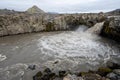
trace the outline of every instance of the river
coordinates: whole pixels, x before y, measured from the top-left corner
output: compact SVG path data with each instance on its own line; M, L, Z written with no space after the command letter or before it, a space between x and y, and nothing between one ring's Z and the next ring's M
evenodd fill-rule
M80 28L81 30L72 31L68 31L48 32L42 32L38 33L24 34L16 35L12 36L0 37L0 80L32 80L32 76L36 74L39 70L42 70L48 67L54 71L55 72L59 71L60 70L69 70L73 72L82 71L92 70L96 70L99 66L103 66L109 61L114 61L119 63L120 59L120 45L113 41L103 38L102 38L97 35L89 33L84 32L84 29ZM36 70L32 70L28 69L29 64L30 65L36 65Z

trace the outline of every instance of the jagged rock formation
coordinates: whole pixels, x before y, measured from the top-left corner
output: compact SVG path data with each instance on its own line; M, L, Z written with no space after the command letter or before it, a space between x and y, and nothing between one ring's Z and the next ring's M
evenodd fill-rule
M36 6L34 5L34 6L30 8L25 12L31 13L29 14L38 13L45 13L45 12Z
M120 16L112 16L114 17L109 17L105 22L103 26L103 28L101 32L101 35L112 39L117 41L120 42Z

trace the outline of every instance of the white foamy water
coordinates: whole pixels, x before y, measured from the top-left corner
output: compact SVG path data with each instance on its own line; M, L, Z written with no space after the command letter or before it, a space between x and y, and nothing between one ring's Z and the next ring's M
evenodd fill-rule
M0 61L3 61L7 58L6 55L4 55L0 54Z
M82 57L95 60L95 59L99 59L100 57L100 56L105 58L108 59L109 59L109 56L107 55L114 54L115 54L114 50L108 46L106 45L100 45L103 44L98 41L101 38L94 35L89 34L85 34L77 32L70 32L68 33L63 33L52 36L47 36L46 38L46 36L39 39L39 43L38 45L40 49L43 49L47 51L45 51L41 52L49 55L56 54L58 54L55 56L60 57L65 57L63 56L72 57Z
M56 67L60 67L60 69L65 69L74 70L75 68L79 70L85 70L81 67L77 67L83 65L86 70L92 69L92 70L96 69L95 66L99 66L104 64L109 60L111 59L110 55L117 55L119 52L116 48L115 46L110 46L106 43L100 42L101 38L96 35L91 34L87 33L77 32L62 32L64 33L48 36L44 36L38 40L38 46L41 51L41 53L51 56L53 56L60 59L59 63L55 66L50 66L51 62L46 63L48 66L53 68Z

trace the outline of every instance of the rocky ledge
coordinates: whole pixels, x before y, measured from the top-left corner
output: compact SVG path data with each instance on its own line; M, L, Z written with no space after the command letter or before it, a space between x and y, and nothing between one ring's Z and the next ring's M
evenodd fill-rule
M34 6L28 9L24 12L20 12L12 10L5 9L1 10L0 8L0 36L12 35L24 33L38 32L41 31L51 31L72 30L78 26L81 25L86 25L90 27L91 27L96 24L96 23L103 22L104 22L104 24L97 24L96 27L94 26L94 29L99 29L99 30L100 31L96 33L98 34L101 31L101 33L100 34L100 35L106 37L113 39L119 42L120 42L120 9L115 10L110 12L104 13L103 12L97 13L92 13L70 14L53 14L47 13L41 9L34 5ZM92 29L89 29L89 31L92 31ZM101 26L103 27L102 30L101 29ZM99 25L100 27L100 28L97 26Z
M47 68L42 72L43 71L39 71L38 74L37 72L35 76L33 76L33 80L120 80L120 65L119 65L115 63L111 63L111 62L107 64L107 67L101 67L96 71L82 72L77 73L73 73L69 71L59 71L58 73L52 72L53 71L48 68Z
M94 26L94 29L99 29L100 35L117 41L120 42L120 16L111 16L107 18L107 17L105 14L101 13L98 14L96 13L77 14L46 14L48 13L42 14L31 14L24 12L21 13L17 12L18 13L14 12L16 13L5 14L1 14L0 17L0 36L12 35L26 33L36 32L45 31L51 31L72 30L80 25L86 25L90 27L90 28L93 27L93 25L98 24L100 22L104 22L104 24L102 24L101 23L100 28L96 25L96 27ZM101 28L102 26L102 30Z
M100 22L104 21L106 18L107 17L103 14L92 13L80 14L48 14L46 13L42 14L40 13L30 14L26 12L14 12L16 13L8 14L4 14L0 15L0 36L11 35L16 34L27 33L43 31L49 31L66 30L70 30L82 24L86 25L91 27L92 26L97 23Z

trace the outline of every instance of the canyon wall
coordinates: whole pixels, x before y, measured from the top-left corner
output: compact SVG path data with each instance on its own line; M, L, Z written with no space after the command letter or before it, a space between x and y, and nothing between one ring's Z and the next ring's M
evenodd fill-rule
M16 34L27 33L43 31L49 31L66 30L72 30L70 29L77 27L75 26L81 25L83 24L88 26L90 27L99 22L101 22L105 20L106 18L107 17L103 14L94 14L96 13L92 14L93 13L86 14L88 13L84 14L55 14L57 15L53 14L54 15L50 14L30 14L23 12L19 13L5 14L1 14L0 17L0 36L11 35Z
M31 14L24 12L14 12L16 13L4 14L0 14L0 36L12 35L16 34L29 33L33 32L48 31L55 31L68 30L72 30L80 25L86 25L90 27L93 27L96 23L103 22L105 23L101 25L99 25L103 27L100 34L102 36L110 38L120 42L120 16L109 16L109 17L102 13L94 13L78 14L46 14L48 13L40 14ZM98 29L97 27L94 29Z

